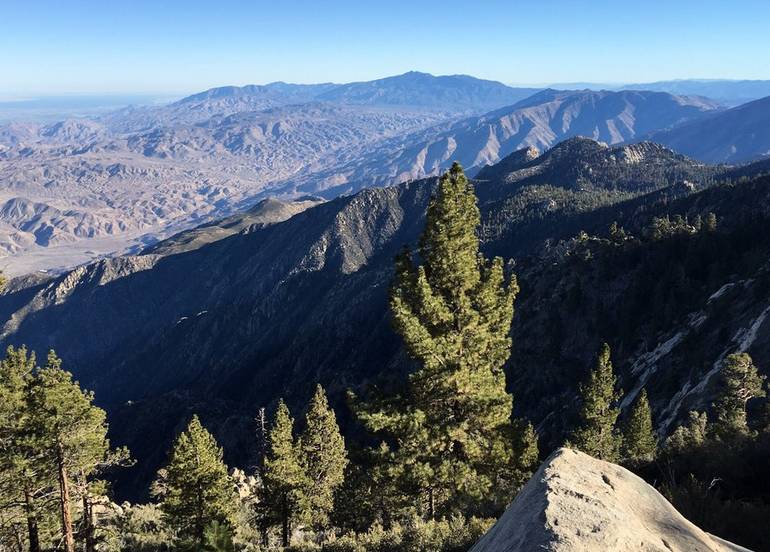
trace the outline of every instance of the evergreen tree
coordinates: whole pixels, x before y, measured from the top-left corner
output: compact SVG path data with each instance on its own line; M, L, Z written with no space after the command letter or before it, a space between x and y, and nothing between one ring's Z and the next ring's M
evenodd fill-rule
M306 428L300 440L302 459L309 485L307 493L312 525L319 531L327 530L329 523L329 515L334 505L334 494L344 482L345 472L348 460L344 439L340 433L334 412L329 406L325 392L319 383L306 414Z
M254 522L260 534L261 544L264 548L269 545L269 530L272 524L270 508L267 500L265 486L266 475L265 468L265 461L268 453L269 445L269 427L265 407L260 407L255 420L256 424L256 452L257 456L256 469L260 486L257 500L254 501Z
M167 521L177 532L178 536L185 540L189 540L199 550L204 550L206 542L206 529L213 523L230 524L234 510L235 492L223 459L223 452L212 435L203 427L197 416L193 416L186 430L177 437L167 467L160 471L154 487L155 493L162 499L161 507Z
M633 404L624 428L622 442L622 456L624 460L635 462L653 460L655 456L657 447L657 440L653 426L651 412L646 389L642 389Z
M415 264L410 252L406 251L398 257L390 304L395 328L403 339L409 354L420 366L411 376L407 393L390 401L358 406L358 414L371 431L384 431L393 442L393 448L385 447L392 478L407 496L418 499L418 507L429 518L458 509L468 511L490 496L507 501L532 467L522 462L521 451L515 449L517 427L512 424L512 396L506 392L503 366L510 354L511 339L509 335L513 312L513 302L518 290L515 278L506 285L502 258L486 261L480 254L477 232L480 216L473 188L457 162L441 179L428 208L425 228L419 244L420 267Z
M29 411L34 418L32 432L41 451L53 460L58 481L58 497L64 548L65 552L74 552L75 547L72 515L73 487L76 478L87 479L97 471L102 464L109 461L110 454L105 411L93 405L93 394L82 390L69 372L64 371L57 356L51 351L45 368L38 371L30 388Z
M270 433L270 447L265 462L265 486L267 503L273 517L281 526L282 543L284 547L289 546L293 527L296 522L305 520L308 511L307 500L308 478L303 466L299 444L295 440L293 432L293 420L285 403L281 400L278 405L273 426Z
M704 229L708 232L715 232L717 228L717 217L713 212L709 212L706 217L704 224Z
M717 437L727 440L740 436L746 436L750 433L747 421L746 410L746 403L752 398L765 396L763 385L766 377L759 375L750 356L745 353L730 354L721 365L719 379L719 395L712 407L714 419L712 430Z
M39 526L40 508L39 499L52 483L47 475L50 471L50 466L34 441L32 422L28 406L29 391L37 367L34 353L29 354L24 346L18 349L10 347L0 365L0 507L6 511L15 510L25 519L27 542L30 552L39 552L41 548Z
M609 345L603 344L598 357L596 367L590 374L588 381L580 386L581 403L580 416L580 425L574 433L571 441L568 445L578 449L599 459L614 462L618 460L620 440L615 428L615 424L619 414L619 410L616 406L621 394L616 388L616 377L613 372Z
M675 455L680 455L694 450L700 447L706 442L708 431L709 431L706 414L695 411L688 412L688 419L687 423L678 426L665 442L665 451Z

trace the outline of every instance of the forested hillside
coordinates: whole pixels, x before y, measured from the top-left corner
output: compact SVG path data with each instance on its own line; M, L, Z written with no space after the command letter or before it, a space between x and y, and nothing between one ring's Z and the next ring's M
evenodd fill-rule
M180 424L193 410L208 418L230 461L245 462L249 456L248 433L255 409L284 395L291 405L302 402L317 380L327 386L334 403L340 405L345 389L405 373L410 368L391 329L386 306L393 259L403 245L416 243L434 181L426 180L341 198L307 210L282 223L248 230L189 252L165 256L152 254L101 261L51 280L14 280L1 302L6 322L3 331L5 343L25 344L39 351L55 348L85 385L94 390L113 418L115 441L130 444L138 458L150 460L139 464L136 482L146 482ZM644 281L618 269L618 284L598 280L604 252L587 254L585 284L569 297L607 307L578 305L567 315L553 290L578 288L567 281L581 274L573 269L577 256L563 254L580 231L605 238L614 220L637 238L617 250L624 263L647 258L647 251L675 247L678 238L661 242L645 241L643 230L656 217L680 215L704 220L713 211L719 222L715 240L724 240L732 255L743 249L728 245L738 238L720 233L732 228L736 216L764 217L765 180L712 186L731 175L723 168L711 168L650 145L608 149L588 140L573 140L539 157L515 154L475 184L480 199L482 250L512 260L507 267L519 275L522 292L512 335L515 354L508 366L511 389L525 403L534 388L545 394L532 406L533 421L540 423L550 400L564 405L565 381L578 379L599 341L618 339L618 363L623 374L683 328L683 316L706 307L707 298L725 284L739 281L732 264L698 287L681 284L684 301L650 301ZM733 334L755 322L746 311L740 317L717 321L726 340L711 342L705 357L715 360ZM628 298L643 297L634 323L616 308L614 294L624 292ZM672 371L683 385L701 371L701 363L685 371L673 360ZM639 274L675 269L662 253ZM660 408L678 391L673 383L651 401ZM620 339L613 316L626 321L632 332ZM540 385L538 375L546 365L555 385ZM350 415L343 409L339 416L347 429ZM662 282L658 294L673 294ZM691 269L703 278L703 264Z

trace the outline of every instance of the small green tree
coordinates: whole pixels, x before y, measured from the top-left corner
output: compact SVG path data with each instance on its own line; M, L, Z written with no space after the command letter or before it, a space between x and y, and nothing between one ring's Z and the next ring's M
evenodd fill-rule
M706 217L703 227L707 232L715 232L717 229L717 224L718 226L716 214L712 212L709 212Z
M233 531L229 524L224 524L217 521L212 521L205 527L205 541L204 552L235 552L235 546L233 540Z
M344 440L340 432L334 411L329 407L328 400L322 386L318 384L306 415L306 426L300 440L300 448L309 486L307 493L311 521L316 531L323 531L329 527L329 515L334 505L335 493L344 482L345 474L348 459Z
M746 410L746 403L752 398L765 396L764 384L765 378L759 374L750 356L745 353L730 354L721 365L719 377L719 395L712 406L713 418L712 430L715 436L724 440L729 440L739 436L747 436L750 432L747 421Z
M605 343L601 348L595 368L590 374L587 382L580 386L581 405L579 414L580 418L580 424L574 433L569 445L599 459L614 462L618 460L620 445L620 439L615 429L615 425L620 412L617 403L622 394L615 388L617 383L611 362L609 345Z
M184 540L188 540L199 550L204 550L206 543L206 529L213 523L230 524L234 510L235 492L223 459L223 452L212 435L203 427L198 417L194 415L187 428L177 437L167 467L161 470L154 485L154 492L161 500L161 508L169 525L175 529L178 536Z
M303 466L300 448L294 437L293 428L294 422L285 403L281 400L278 405L273 426L270 432L270 445L264 467L266 502L272 516L281 526L282 545L285 547L290 545L292 529L295 523L303 520L307 517L308 507L307 491L308 487L308 477Z
M646 389L642 389L633 404L623 428L622 443L622 458L627 461L636 462L648 462L653 460L656 454L657 446L657 439L653 426L651 412Z
M706 413L694 411L689 411L687 422L677 427L675 431L665 440L665 451L675 455L680 455L695 450L703 445L706 441L709 430Z
M48 356L46 367L38 371L30 387L29 402L29 411L33 417L32 428L36 444L45 455L53 461L58 482L58 495L64 551L74 552L75 547L72 515L73 487L78 478L86 482L104 464L110 462L110 446L107 437L106 413L93 404L94 394L81 389L77 381L73 381L71 374L62 369L60 360L52 350ZM127 454L119 453L122 459Z

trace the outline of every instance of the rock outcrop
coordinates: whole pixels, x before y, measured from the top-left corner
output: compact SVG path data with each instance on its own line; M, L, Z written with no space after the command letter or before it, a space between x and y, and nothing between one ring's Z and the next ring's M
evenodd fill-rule
M636 475L621 467L563 447L550 456L525 486L497 523L480 540L470 552L528 552L538 550L558 552L596 551L693 552L739 552L748 550L706 533L684 518L662 495Z

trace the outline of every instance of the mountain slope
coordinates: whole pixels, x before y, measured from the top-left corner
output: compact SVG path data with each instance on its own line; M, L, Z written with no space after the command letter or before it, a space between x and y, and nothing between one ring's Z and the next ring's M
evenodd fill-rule
M770 96L769 96L676 128L654 132L650 135L650 139L664 144L682 153L706 162L715 163L737 163L770 156Z
M720 102L727 106L734 106L749 102L770 95L770 80L733 80L711 79L683 79L679 80L625 85L622 89L635 90L645 90L660 91L678 95L693 95L706 97Z
M275 193L274 189L301 172L309 175L335 164L342 155L356 156L367 145L443 121L445 115L354 106L335 106L315 103L216 116L197 124L178 123L117 135L105 124L76 121L61 125L25 127L23 136L16 140L7 139L8 146L0 152L0 203L14 199L64 212L85 212L73 225L47 220L48 226L55 228L58 238L42 242L30 229L36 222L31 212L28 218L0 217L8 231L0 246L14 256L2 260L3 268L13 274L41 268L67 267L94 257L167 237L185 227L195 226L208 219L225 216ZM63 262L51 262L58 251Z
M187 252L175 250L104 260L46 280L12 281L10 291L0 297L3 345L24 343L41 353L53 346L84 385L94 390L110 414L115 442L129 444L147 472L136 474L144 486L179 423L194 409L208 419L225 445L230 462L241 463L247 455L248 424L256 405L269 404L282 394L294 405L304 402L315 381L323 382L337 401L347 388L382 380L397 381L409 368L387 315L387 294L394 258L403 245L416 243L434 180L427 179L339 198L307 209L280 223L244 227L243 231ZM523 293L517 302L510 379L521 412L540 424L543 435L558 435L559 425L547 420L551 411L569 405L575 385L591 362L592 344L605 337L618 347L618 364L624 371L640 357L639 342L655 344L659 332L677 332L676 312L662 316L661 305L680 305L687 313L729 280L716 273L713 282L693 287L694 300L636 303L628 297L649 297L642 275L657 274L663 283L676 265L668 259L652 266L638 265L649 245L622 253L617 273L602 279L601 264L574 265L575 255L561 255L578 231L604 232L613 220L644 223L724 176L724 169L709 168L654 145L609 148L586 139L574 139L537 158L522 151L487 171L487 180L478 182L485 252L515 259ZM657 373L650 399L661 413L683 381L693 381L679 372L676 350ZM612 305L636 305L638 322L622 342L617 333L623 325L613 317L609 332L597 317L605 299ZM764 303L756 301L754 306L729 317L731 335L747 324ZM721 213L738 212L746 197L735 203L708 203L702 208ZM709 335L708 355L719 356L724 341ZM752 206L762 212L763 183L753 190ZM704 396L699 390L672 411L677 413ZM712 246L699 259L717 267ZM572 290L579 275L583 291L574 299ZM587 258L603 260L608 255L598 250ZM623 310L612 310L605 316L624 317ZM728 188L718 187L721 194L731 198ZM343 425L349 415L341 411Z
M291 201L283 201L273 198L269 198L261 201L246 211L181 232L145 249L142 254L169 255L197 249L210 243L221 240L234 234L252 230L256 228L282 222L301 212L322 202L319 198L306 197Z
M560 91L546 90L509 107L454 123L441 125L379 143L359 156L346 161L330 170L315 173L312 179L295 178L290 186L306 193L334 193L355 191L364 185L385 185L400 181L434 175L458 160L471 174L488 164L493 164L514 151L529 146L544 150L565 139L575 136L583 136L612 144L627 141L656 129L667 128L691 119L697 119L719 109L718 104L701 98L679 97L657 92Z
M401 106L417 106L433 109L449 109L455 111L469 111L482 112L513 104L537 92L536 88L513 88L498 82L479 79L466 75L434 76L427 73L412 71L405 74L372 81L351 83L333 88L318 95L316 99L328 102L360 105Z
M0 131L0 201L15 200L45 206L49 213L73 213L64 217L37 220L0 217L0 250L7 254L0 267L13 275L39 269L60 269L117 252L133 251L185 229L232 214L267 197L317 195L328 199L366 187L387 185L436 174L457 159L472 173L522 147L531 146L543 150L566 138L582 135L614 144L712 112L718 106L703 99L648 92L571 92L543 91L512 106L499 108L533 92L464 76L436 77L421 73L411 73L367 83L306 85L277 84L213 89L165 106L125 109L93 121L79 120L47 125L11 125ZM498 109L479 117L466 115L493 107ZM39 239L51 227L52 239Z
M73 213L62 217L3 218L0 214L0 254L8 255L0 264L11 275L38 269L60 269L117 252L129 251L210 219L219 218L284 190L284 196L307 195L289 190L300 179L310 189L318 171L330 171L323 181L334 181L333 168L346 160L359 158L375 143L514 102L534 92L465 76L436 77L422 73L410 73L366 83L301 85L282 83L214 88L163 106L130 107L100 116L96 120L78 119L49 124L11 124L0 127L0 201L18 200L53 213ZM52 239L40 239L48 231Z

